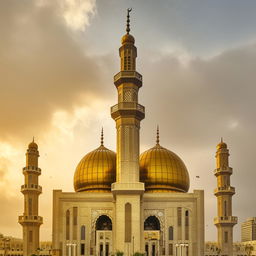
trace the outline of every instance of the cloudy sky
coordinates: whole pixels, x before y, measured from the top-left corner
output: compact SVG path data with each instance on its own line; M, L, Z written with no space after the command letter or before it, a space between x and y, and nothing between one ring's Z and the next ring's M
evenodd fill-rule
M23 213L23 198L19 188L23 183L22 168L25 164L25 154L28 144L34 135L39 147L42 172L40 183L43 187L43 193L40 197L40 213L44 218L44 223L41 229L41 238L49 241L51 237L51 206L52 190L73 191L73 173L80 159L88 152L99 146L101 126L105 127L105 145L109 148L115 150L115 125L110 116L110 107L116 103L116 90L113 84L113 75L119 71L118 49L121 37L125 31L126 7L132 7L131 27L138 49L137 67L139 72L143 74L144 84L140 92L140 103L146 106L146 119L142 121L141 134L141 152L154 145L156 125L160 125L160 141L163 146L177 153L184 161L189 171L191 182L190 191L197 189L205 189L205 210L206 240L216 240L216 229L213 224L213 218L216 214L216 200L213 194L216 183L214 175L216 145L222 136L230 148L230 162L234 170L231 183L236 187L236 194L233 198L233 215L239 217L239 223L235 228L235 240L240 240L240 223L249 217L256 216L255 180L256 176L255 164L256 122L256 71L256 1L252 0L194 0L190 1L180 0L127 0L0 0L0 6L0 195L0 232L11 236L22 237L22 230L16 219Z

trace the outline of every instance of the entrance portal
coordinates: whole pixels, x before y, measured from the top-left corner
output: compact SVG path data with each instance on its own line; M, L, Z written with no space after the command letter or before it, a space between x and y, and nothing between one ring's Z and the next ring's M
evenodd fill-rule
M145 246L145 250L146 256L159 256L160 254L160 223L157 217L153 216L150 216L145 220L144 225L144 232Z
M99 217L96 223L96 255L99 256L109 256L111 255L112 247L112 223L111 219L107 216L105 215L103 215Z

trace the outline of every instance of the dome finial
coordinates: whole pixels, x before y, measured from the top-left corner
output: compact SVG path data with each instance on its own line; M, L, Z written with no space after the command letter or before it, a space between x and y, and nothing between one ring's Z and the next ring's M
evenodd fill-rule
M223 137L221 137L221 143L223 143Z
M104 146L104 137L103 128L102 126L101 133L101 146Z
M127 11L127 22L126 31L128 35L130 31L130 13L132 10L132 8L128 8Z
M157 125L157 134L156 139L156 143L158 146L160 141L159 136L159 125Z
M33 138L32 142L34 143L34 135Z

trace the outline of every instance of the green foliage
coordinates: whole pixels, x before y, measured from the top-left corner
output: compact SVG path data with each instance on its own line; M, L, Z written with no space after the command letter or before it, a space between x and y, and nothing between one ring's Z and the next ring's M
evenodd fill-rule
M136 252L132 255L135 256L144 256L145 254L144 253Z
M124 254L125 253L121 251L117 251L116 254L116 256L123 256Z

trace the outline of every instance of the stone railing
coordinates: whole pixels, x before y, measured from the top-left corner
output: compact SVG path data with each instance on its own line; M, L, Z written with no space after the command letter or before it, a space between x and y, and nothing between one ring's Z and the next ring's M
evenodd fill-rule
M43 218L41 216L35 215L21 215L23 216L19 216L19 220L20 224L22 222L34 222L41 223L43 222Z
M226 224L230 223L233 224L237 224L238 218L234 216L223 216L219 217L215 217L214 220L214 224L222 223L226 223Z
M119 110L137 110L143 113L145 112L145 107L137 103L133 102L121 102L111 107L111 113L115 112Z
M219 187L215 189L214 190L214 194L225 192L234 194L235 192L235 188L231 186L226 186L222 187Z
M135 71L121 71L114 76L114 81L116 81L121 78L135 78L141 81L142 81L142 75Z
M41 169L38 167L32 166L28 166L23 168L23 172L27 171L32 172L38 173L40 176L41 172Z
M36 190L40 192L42 192L42 187L40 185L32 184L26 184L21 186L21 191L28 190Z

